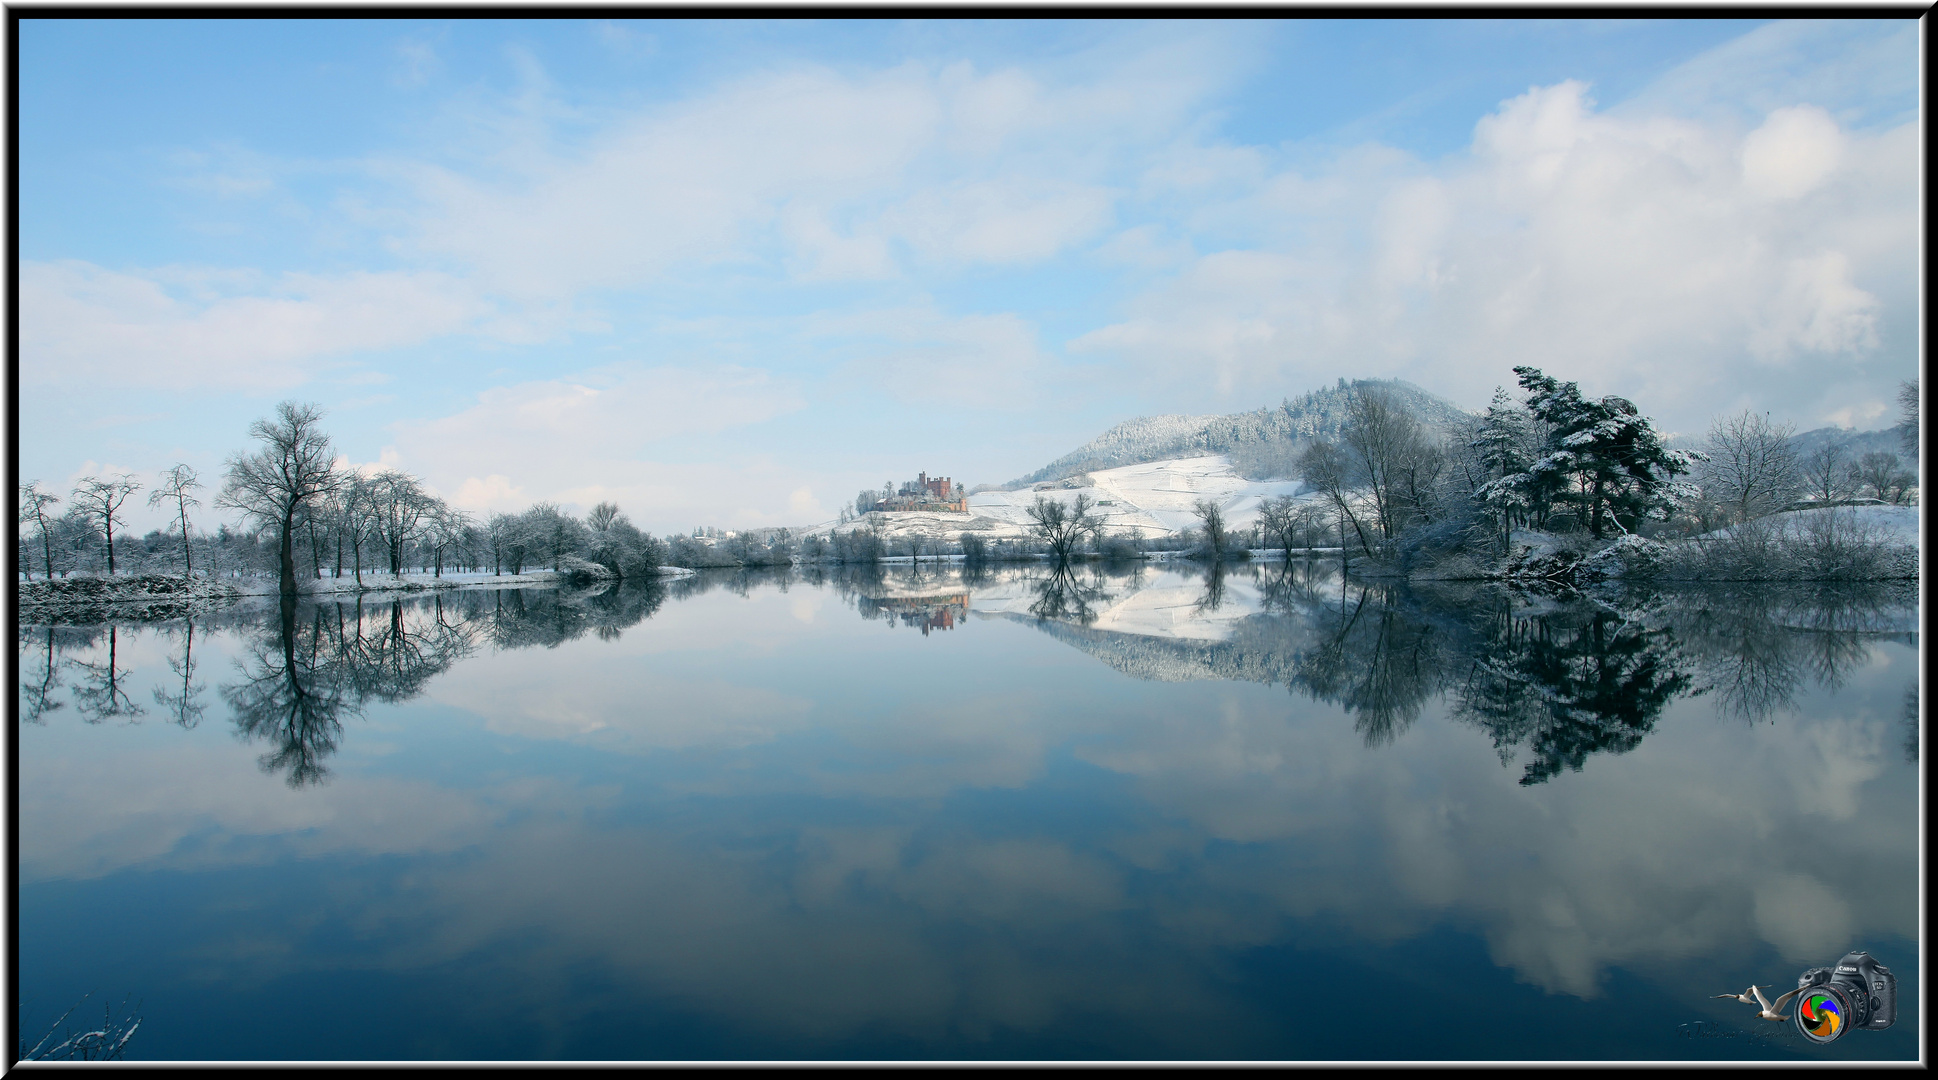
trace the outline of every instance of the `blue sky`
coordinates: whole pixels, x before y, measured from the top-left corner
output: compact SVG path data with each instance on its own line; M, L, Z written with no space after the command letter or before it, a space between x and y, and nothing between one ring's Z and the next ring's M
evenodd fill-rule
M609 497L655 531L824 521L859 488L924 470L976 484L1015 478L1135 414L1255 409L1341 377L1402 377L1477 409L1521 362L1635 401L1670 431L1700 432L1717 414L1751 407L1798 426L1888 426L1895 383L1917 373L1917 24L1723 21L856 22L388 20L25 20L20 23L20 475L63 490L82 474L195 465L212 484L253 420L285 397L317 402L348 461L410 469L462 507L485 512L552 498L580 510Z

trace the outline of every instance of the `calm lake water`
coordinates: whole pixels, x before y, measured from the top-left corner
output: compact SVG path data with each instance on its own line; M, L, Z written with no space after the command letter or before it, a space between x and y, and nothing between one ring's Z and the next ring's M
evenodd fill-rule
M1315 562L1208 574L1202 569L720 575L596 594L508 589L226 611L175 622L20 628L18 949L23 1028L38 1032L85 993L142 1003L130 1059L1216 1058L1227 1059L1916 1058L1919 1032L1916 590L1655 594L1560 600L1471 587L1392 589ZM1899 1023L1816 1047L1720 995L1755 983L1781 990L1852 948L1867 948L1899 976Z

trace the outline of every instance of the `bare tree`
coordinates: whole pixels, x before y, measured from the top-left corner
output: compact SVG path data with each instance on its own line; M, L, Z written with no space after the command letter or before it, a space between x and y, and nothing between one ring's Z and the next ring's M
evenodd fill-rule
M1078 494L1071 504L1038 496L1026 512L1033 523L1032 528L1049 544L1059 563L1066 563L1077 549L1083 538L1102 523L1089 515L1092 504L1087 494Z
M1839 442L1828 442L1814 449L1800 463L1799 469L1804 495L1814 500L1829 503L1848 498L1852 493L1852 464L1846 444Z
M1739 522L1773 512L1792 500L1798 487L1798 465L1789 441L1794 433L1791 424L1773 425L1766 415L1748 411L1716 420L1711 426L1705 448L1709 459L1700 465L1697 478L1705 495L1728 509L1734 521Z
M375 535L376 519L371 481L353 473L345 476L333 499L339 515L337 528L340 537L351 542L354 581L361 587L361 547Z
M618 505L609 501L604 501L594 506L587 516L586 524L592 531L602 533L608 531L618 519L623 516Z
M366 512L372 520L372 532L387 551L391 575L402 575L403 559L406 548L417 539L422 528L427 524L438 502L423 489L415 476L395 470L384 470L369 478L365 486Z
M184 551L184 577L192 577L192 561L190 549L190 530L185 511L191 505L201 507L200 501L188 493L193 490L202 488L196 471L186 464L178 463L162 475L162 484L148 495L147 504L152 507L159 506L165 501L174 501L177 506Z
M515 545L519 559L514 565L513 574L520 572L518 568L522 563L522 544L518 520L515 515L499 512L490 514L487 518L484 530L486 542L491 551L494 565L494 576L503 574L505 561L514 557Z
M579 531L583 528L576 520L563 513L556 503L542 502L533 505L521 516L526 534L550 559L554 572L559 570L563 556L576 550Z
M1912 474L1902 469L1897 455L1886 451L1875 451L1863 455L1850 474L1861 486L1870 488L1878 499L1894 503L1902 501L1906 492L1916 482Z
M1215 501L1201 499L1194 502L1193 510L1202 527L1211 559L1215 561L1222 559L1230 539L1221 507Z
M1381 535L1390 540L1403 525L1410 502L1409 480L1417 485L1421 478L1418 473L1431 449L1418 422L1400 408L1384 391L1357 386L1349 396L1346 425L1342 435L1343 446L1358 478L1368 485Z
M38 479L20 486L20 500L19 521L23 524L31 520L38 524L43 550L44 570L48 579L52 579L51 542L47 512L49 507L60 502L60 497L40 490Z
M1316 440L1307 446L1299 460L1300 477L1306 484L1326 497L1335 509L1340 526L1342 559L1345 553L1345 525L1350 522L1361 543L1362 550L1370 551L1369 541L1351 505L1351 466L1346 456L1325 440Z
M130 474L122 474L105 480L91 476L81 478L72 494L74 502L89 518L98 519L106 538L107 569L110 577L116 572L113 539L114 525L123 524L118 515L121 506L140 486Z
M324 536L327 532L330 519L327 504L330 496L326 493L305 507L302 517L304 530L307 534L312 558L312 577L317 580L321 580L322 550ZM319 534L319 524L322 524L323 534Z
M1283 550L1287 561L1291 559L1300 525L1298 514L1300 504L1287 495L1281 495L1262 502L1259 512L1259 521L1266 540Z
M444 553L461 545L467 532L472 526L470 516L439 501L429 516L427 539L432 548L434 561L434 577L441 577Z
M215 505L236 509L275 531L279 552L280 592L291 596L296 591L293 537L299 515L310 502L334 489L342 479L333 469L330 439L320 428L322 412L316 405L280 402L274 416L254 422L248 432L264 444L255 454L237 454L228 460L225 486Z
M345 544L350 538L353 526L351 513L357 479L355 473L346 470L336 488L319 499L315 512L323 521L334 552L333 579L340 579L342 574Z

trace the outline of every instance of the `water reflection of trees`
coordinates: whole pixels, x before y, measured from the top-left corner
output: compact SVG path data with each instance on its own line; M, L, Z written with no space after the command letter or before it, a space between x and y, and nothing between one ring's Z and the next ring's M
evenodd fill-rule
M32 630L22 629L21 642L23 654L21 665L21 719L29 723L44 723L46 715L64 708L66 703L55 698L55 693L65 687L59 677L66 661L57 648L56 639L57 633L75 634L74 630L50 625ZM29 641L30 632L34 640Z
M1262 607L1265 612L1280 615L1296 615L1304 611L1320 608L1331 600L1333 583L1339 580L1339 567L1337 561L1308 558L1267 563L1253 567L1254 579L1259 588Z
M231 709L236 731L246 740L267 742L271 748L259 760L264 771L285 773L289 786L298 787L321 782L328 773L323 761L337 749L345 713L356 714L361 704L348 687L347 657L340 640L327 634L323 606L311 606L300 619L297 598L285 594L280 601L280 620L274 632L253 637L237 661L241 680L219 688Z
M1369 747L1389 743L1414 722L1445 679L1449 658L1444 636L1429 619L1405 610L1389 590L1365 586L1344 590L1336 605L1326 604L1309 609L1316 624L1317 644L1301 658L1295 670L1296 685L1313 698L1339 704L1355 717L1355 726Z
M1107 579L1101 564L1095 564L1094 569L1081 567L1065 562L1058 562L1050 569L1049 573L1032 584L1036 596L1028 610L1039 620L1055 620L1089 627L1098 617L1097 605L1109 601L1106 585Z
M1455 714L1486 729L1506 761L1520 747L1533 755L1521 778L1522 785L1541 783L1565 769L1579 771L1590 754L1626 752L1642 742L1670 700L1696 689L1689 656L1678 648L1673 630L1653 627L1597 605L1573 605L1528 616L1516 615L1511 603L1497 603L1479 620L1482 631L1472 650L1468 677L1455 694Z
M1253 576L1260 610L1236 622L1229 637L1216 642L1110 633L1092 629L1075 580L1055 575L1036 583L1040 598L1030 609L1044 629L1130 674L1145 678L1228 678L1275 684L1346 709L1369 747L1391 742L1444 694L1455 717L1485 730L1505 762L1526 758L1521 783L1540 784L1602 753L1622 753L1641 744L1671 700L1707 695L1721 715L1762 721L1787 709L1811 686L1837 688L1886 637L1916 642L1908 627L1916 596L1901 588L1735 591L1700 590L1609 596L1532 597L1491 585L1421 586L1341 578L1336 562L1294 560L1229 571ZM1211 571L1195 609L1200 618L1229 603L1223 574Z
M652 614L665 599L664 589L604 586L584 591L540 590L470 591L409 600L307 604L284 600L275 632L256 635L246 648L239 682L221 687L243 737L268 743L271 748L261 760L265 770L285 773L292 787L316 783L327 776L326 760L338 747L344 721L361 715L368 702L401 702L420 695L432 680L484 644L499 649L554 647L590 633L608 641Z
M1762 720L1784 709L1811 682L1830 690L1842 687L1851 672L1868 662L1873 641L1911 632L1902 617L1914 609L1915 597L1900 585L1863 583L1828 587L1811 586L1750 590L1723 588L1661 594L1647 604L1651 617L1673 628L1684 649L1693 656L1698 684L1715 697L1719 712L1749 720Z
M435 610L438 621L468 626L481 644L500 650L537 647L553 648L589 634L605 641L617 640L625 630L650 617L668 599L669 591L657 584L607 583L583 590L498 590L461 592L440 600Z
M150 690L154 703L173 723L194 728L207 712L207 682L198 679L198 632L212 625L233 629L242 640L235 679L217 687L242 738L269 744L261 764L298 787L323 781L347 720L360 715L369 702L403 702L422 693L431 680L483 644L496 648L553 647L589 633L608 641L653 614L669 595L657 582L576 590L468 590L375 600L364 595L342 601L283 598L266 620L260 608L239 608L191 620L152 623L147 628L169 642L168 675ZM148 711L130 695L131 670L122 664L121 624L84 626L22 626L19 631L21 717L33 724L65 707L63 688L82 719L93 724L117 717L135 720Z
M404 701L421 693L427 682L473 650L471 626L420 610L407 617L405 602L301 604L296 597L283 597L279 605L279 619L272 631L251 637L237 662L241 679L221 687L238 733L248 740L266 742L270 748L260 760L265 771L284 773L292 788L321 782L327 775L326 759L338 749L344 719L360 716L368 701Z
M171 656L168 662L170 670L180 681L179 691L173 684L155 687L152 692L155 703L167 711L171 720L185 728L193 728L200 722L207 708L201 697L206 684L194 682L195 669L194 650L195 623L191 620L185 620L180 629L182 646L179 656ZM163 633L173 636L168 628Z
M124 685L130 673L128 669L119 666L117 659L118 627L110 624L107 629L107 652L104 658L93 661L75 660L71 662L77 677L71 688L71 697L79 714L87 723L101 723L113 718L122 717L131 719L144 714L146 710L131 699Z
M696 597L715 590L723 590L745 598L757 587L774 587L784 592L790 584L802 577L788 566L704 569L693 574L670 579L654 586L666 599L681 600ZM879 582L882 572L878 566L836 566L831 574L819 568L814 571L815 582L834 580L838 585L872 576Z

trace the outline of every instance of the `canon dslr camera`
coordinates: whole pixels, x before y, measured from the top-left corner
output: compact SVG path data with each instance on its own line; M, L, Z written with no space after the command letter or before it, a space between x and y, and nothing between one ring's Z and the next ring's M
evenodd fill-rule
M1794 1015L1796 1026L1808 1041L1819 1044L1829 1043L1852 1029L1883 1030L1894 1025L1896 1012L1896 978L1865 951L1854 951L1841 958L1834 967L1809 969L1799 977L1799 992Z

